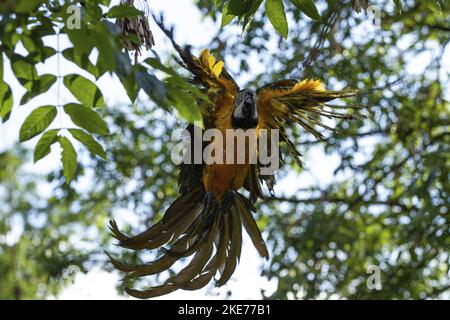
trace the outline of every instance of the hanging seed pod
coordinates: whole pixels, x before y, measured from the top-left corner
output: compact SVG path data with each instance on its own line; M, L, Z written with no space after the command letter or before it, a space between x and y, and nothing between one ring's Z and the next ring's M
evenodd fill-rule
M144 15L131 18L118 18L115 23L122 28L122 44L126 51L134 52L136 62L138 57L141 53L143 47L147 50L151 49L154 44L154 38L149 26L148 17L150 11L146 0L121 0L120 4L124 4L136 7L138 9L144 12Z
M368 0L353 0L352 3L353 10L357 12L358 13L360 13L362 8L366 11L368 7Z

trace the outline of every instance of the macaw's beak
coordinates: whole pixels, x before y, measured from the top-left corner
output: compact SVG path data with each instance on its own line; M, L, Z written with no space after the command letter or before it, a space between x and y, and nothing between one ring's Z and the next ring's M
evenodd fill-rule
M253 95L248 93L245 97L244 100L243 109L243 113L244 117L249 118L250 118L254 117L255 113L256 104L254 99Z
M243 109L242 111L245 118L250 118L254 116L254 106L252 102L251 101L249 102L245 101L244 104Z

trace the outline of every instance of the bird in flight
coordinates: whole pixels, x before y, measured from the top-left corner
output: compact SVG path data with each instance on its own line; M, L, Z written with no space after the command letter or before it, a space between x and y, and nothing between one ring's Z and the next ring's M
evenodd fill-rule
M169 207L160 221L136 236L129 236L121 232L113 219L110 224L111 231L121 247L133 250L150 250L159 249L161 253L155 261L139 265L130 265L109 256L112 263L119 270L126 273L124 281L159 274L170 269L177 261L192 257L185 267L171 275L163 284L140 290L126 286L125 291L132 296L144 299L164 295L179 289L196 290L206 286L217 274L216 285L221 287L230 279L240 259L242 243L242 226L246 230L255 248L263 258L269 259L269 253L253 215L255 211L254 204L256 200L265 198L262 189L264 183L273 192L274 176L263 172L262 164L246 156L243 162L220 163L205 161L198 163L187 161L179 164L179 187L180 195ZM206 49L197 57L191 54L190 46L183 48L174 41L173 28L167 30L162 17L155 19L160 28L170 39L180 58L179 63L192 74L191 82L199 87L208 97L210 101L199 104L203 120L203 128L190 124L186 130L195 136L194 131L214 129L226 136L226 130L244 130L260 144L262 131L268 132L266 147L274 144L272 132L277 132L277 137L289 155L301 165L300 155L288 134L288 129L298 125L318 139L324 138L317 127L334 130L321 122L321 117L345 119L355 119L359 113L350 111L359 107L332 105L327 103L333 99L353 97L359 93L355 90L330 91L318 80L283 80L265 85L255 90L249 88L241 89L226 70L223 62L219 61ZM228 150L214 138L211 144L225 157ZM237 146L249 150L249 144L246 140ZM206 148L202 142L201 153ZM231 141L225 139L225 145ZM345 108L346 112L338 111Z

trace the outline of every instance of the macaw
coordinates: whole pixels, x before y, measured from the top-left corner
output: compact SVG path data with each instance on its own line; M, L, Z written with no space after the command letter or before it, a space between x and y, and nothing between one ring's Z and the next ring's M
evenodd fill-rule
M204 287L219 273L216 286L222 286L230 279L240 258L242 243L242 225L249 235L256 249L262 257L268 259L269 254L262 235L252 214L255 210L254 203L258 198L264 198L261 185L265 182L271 191L274 182L273 175L262 175L260 164L247 162L239 164L218 163L204 164L181 163L179 170L179 189L181 194L169 207L160 221L142 233L131 237L121 232L113 219L110 224L112 235L118 240L121 247L134 250L147 250L160 249L163 253L157 260L141 265L128 265L109 256L112 263L119 270L126 273L124 280L134 279L157 274L170 269L172 265L180 259L193 256L187 266L168 278L163 284L143 290L125 287L126 293L138 298L149 298L168 294L178 289L195 290ZM326 89L320 80L283 80L265 85L255 90L249 88L241 89L226 70L223 61L217 61L207 48L197 57L191 54L190 47L183 48L175 42L172 29L166 29L162 18L156 22L170 40L181 59L180 64L192 74L191 82L199 86L209 98L209 103L201 103L199 107L203 118L204 130L214 128L225 134L225 130L254 129L256 136L262 129L279 131L279 140L287 146L287 152L301 165L300 154L289 137L286 129L298 124L319 139L324 138L315 126L331 129L320 121L320 116L331 118L354 119L358 113L340 113L332 110L340 106L327 104L331 99L354 97L359 92L355 90L332 91ZM244 196L240 189L248 189L249 197ZM189 132L193 132L194 126L188 125ZM342 106L348 110L352 106Z

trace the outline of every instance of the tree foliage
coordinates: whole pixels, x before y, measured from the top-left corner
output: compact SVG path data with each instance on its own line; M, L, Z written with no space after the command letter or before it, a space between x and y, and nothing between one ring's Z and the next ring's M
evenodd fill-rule
M46 184L45 178L31 174L26 170L24 164L29 161L29 153L18 146L13 151L0 153L0 299L41 299L56 295L65 285L69 284L78 271L87 272L86 264L93 255L92 251L86 254L87 250L80 245L86 238L86 233L78 231L89 228L91 224L81 212L75 212L70 209L71 196L66 193L60 196L43 197L41 193Z
M258 205L259 226L264 229L271 253L270 269L262 270L263 276L277 279L277 289L270 298L438 298L450 292L449 262L449 143L450 137L449 70L443 58L449 52L449 1L368 1L367 13L363 11L366 1L317 0L313 1L235 0L215 1L196 0L197 8L220 26L209 47L237 68L228 67L237 78L249 79L246 85L261 84L278 79L310 77L322 80L331 88L352 87L370 91L358 103L366 108L366 119L350 122L336 122L340 135L327 136L324 142L314 141L298 128L291 130L297 145L305 157L306 168L300 168L287 159L291 166L278 173L280 187L275 197ZM3 75L3 64L10 63L15 76L26 91L19 104L26 103L60 81L70 90L77 101L61 106L56 103L36 109L24 120L20 139L25 141L40 134L34 153L35 162L49 155L52 144L59 143L62 147L63 174L54 171L48 178L53 189L51 198L39 197L35 189L40 179L26 175L20 168L24 151L2 153L0 164L0 202L0 281L7 284L0 291L0 298L36 298L55 293L73 272L105 261L97 251L109 241L103 224L111 213L124 209L133 210L138 218L136 229L158 219L160 213L176 196L176 172L170 158L172 131L184 125L165 112L174 106L188 122L199 119L196 99L205 99L198 90L185 81L172 64L166 64L155 54L135 64L123 50L124 37L110 18L137 16L143 14L126 6L108 7L109 1L89 1L80 6L84 17L81 30L69 30L63 26L70 0L57 7L54 2L22 0L1 3L0 117L7 122L13 106L11 89ZM107 72L115 74L134 103L129 106L105 106L105 99L94 82ZM328 157L327 165L334 170L332 181L317 181L295 190L283 181L293 170L298 181L307 180L311 173L309 163L316 161L309 155L322 153ZM34 65L56 55L73 62L90 74L90 79L74 74L62 75L38 74ZM41 37L59 33L68 35L73 46L61 52L44 44ZM380 266L382 290L369 290L366 284L370 265ZM66 112L76 127L48 129L56 113ZM16 218L24 228L18 241L9 240ZM79 233L86 247L75 246L69 235ZM236 23L243 27L243 37L236 36L230 26ZM28 55L20 55L15 51L19 41L26 48ZM136 99L140 89L148 95L151 102ZM71 145L76 139L87 149L78 151ZM101 58L93 62L90 56L95 47ZM91 177L88 186L78 187L84 177ZM38 215L43 222L37 226L33 223ZM88 235L88 227L95 230L95 236ZM258 63L249 58L256 54ZM140 259L129 255L128 260Z
M363 23L369 29L365 15L355 15L350 5L344 2L318 1L327 9L320 11L325 23L306 21L292 9L288 10L296 23L290 29L290 42L280 42L276 51L270 48L271 31L264 26L268 23L263 15L256 14L243 41L228 41L226 32L219 33L213 43L226 55L230 54L239 61L240 71L252 69L245 57L251 49L260 53L264 71L255 77L255 82L302 76L320 78L331 86L342 85L346 87L369 88L380 87L400 77L400 82L364 97L361 103L369 107L366 120L349 123L338 123L340 135L330 137L325 141L324 150L328 155L338 155L338 160L333 164L335 176L332 183L312 185L304 190L291 190L292 196L280 195L260 208L261 223L268 232L273 254L270 270L263 271L266 276L278 279L278 287L273 298L324 298L335 297L358 298L414 298L437 297L449 290L449 257L447 248L450 240L448 235L449 163L448 157L441 157L449 152L449 86L448 69L444 67L443 54L448 48L449 23L448 3L432 1L404 1L403 6L395 8L381 1L368 1L382 10L371 35L359 27ZM382 291L369 290L366 284L368 265L381 267ZM409 61L425 53L432 55L421 72L415 74ZM318 144L299 133L297 143L305 151ZM200 0L198 5L206 11L209 5Z
M0 67L0 115L4 122L8 121L14 104L11 90L3 75L3 56L7 57L16 78L26 90L18 105L27 104L34 98L49 91L52 86L64 85L77 100L72 103L62 106L58 100L52 105L44 106L32 112L24 121L20 138L22 142L41 134L50 126L58 113L67 113L78 128L86 129L85 133L95 142L95 135L105 135L109 134L103 121L97 113L105 104L103 94L94 82L107 73L115 75L123 84L132 103L136 101L139 91L143 90L154 101L167 110L174 106L189 122L199 120L200 116L195 103L195 97L205 98L196 89L181 79L179 75L169 67L163 67L156 56L151 59L153 66L138 62L138 49L134 65L128 54L123 52L125 40L138 48L143 44L136 34L123 31L112 19L129 19L139 16L148 19L144 12L125 2L119 5L108 7L111 0L76 1L23 0L0 3L1 18L0 23L1 50ZM46 62L50 58L54 59L58 67L61 59L67 59L86 71L90 74L91 80L79 74L59 74L59 66L57 74L38 74L35 64ZM56 35L58 43L55 48L46 45L42 38ZM59 47L60 38L65 36L70 40L71 46L60 52ZM154 74L155 70L162 69L171 76L161 81ZM57 139L63 148L71 144L71 140ZM18 54L16 49L22 45L28 54ZM70 161L76 164L75 153L70 153ZM185 99L185 91L190 93L191 99ZM97 60L92 57L93 52L97 53ZM75 128L57 128L62 131ZM71 170L67 166L63 166L63 170ZM70 172L65 172L67 177L71 176Z

